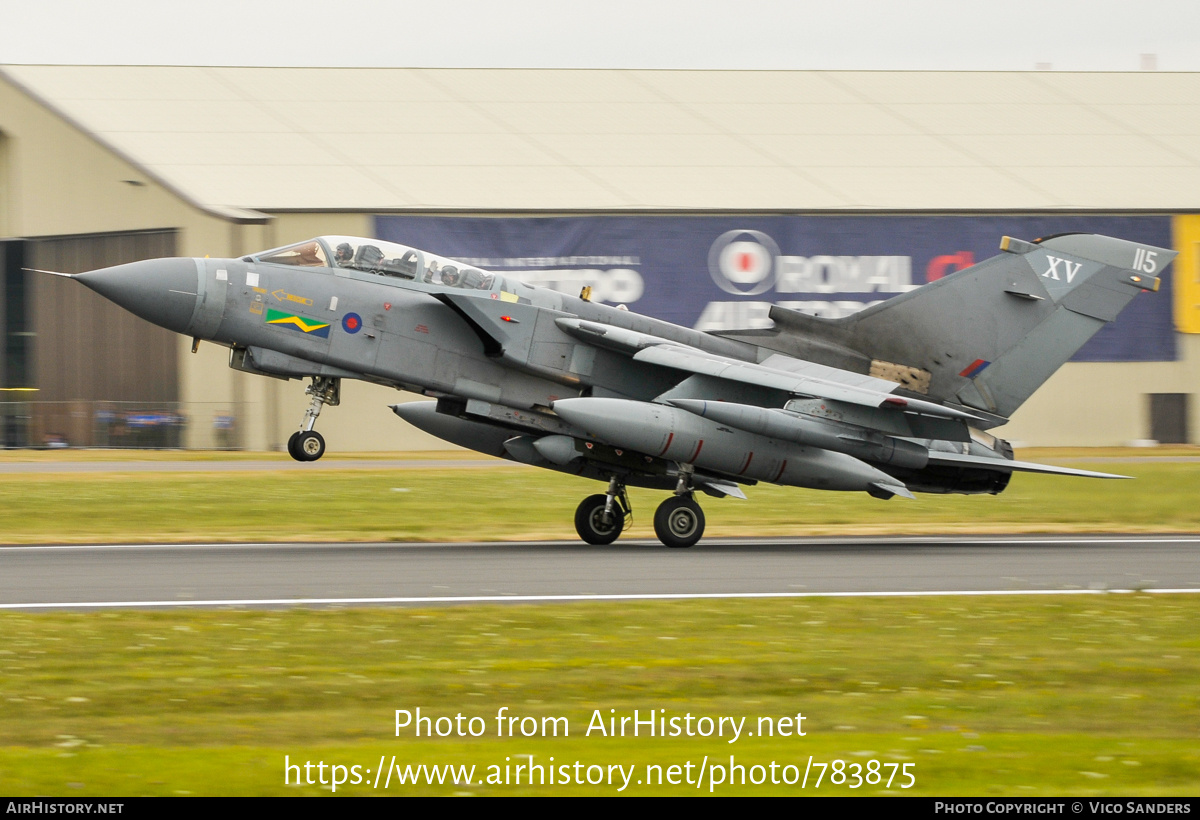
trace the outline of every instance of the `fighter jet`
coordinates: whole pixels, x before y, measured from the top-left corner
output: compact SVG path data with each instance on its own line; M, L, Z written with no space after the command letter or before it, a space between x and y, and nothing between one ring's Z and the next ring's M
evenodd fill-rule
M584 498L574 515L577 533L588 544L612 544L631 521L628 485L669 491L653 517L656 535L669 547L692 547L702 536L706 520L694 494L746 498L742 488L758 482L868 494L880 499L924 493L1000 493L1017 471L1114 478L1121 476L1015 461L1010 444L986 432L999 426L1086 341L1142 291L1156 291L1175 251L1098 235L1062 234L1030 242L1004 237L997 256L847 317L828 320L774 306L774 328L709 334L590 301L587 288L576 298L414 248L367 238L325 236L235 259L177 258L144 261L73 275L74 279L141 317L170 330L228 347L230 367L266 377L311 379L309 406L287 449L297 461L319 460L327 445L314 427L323 406L339 404L341 379L359 379L429 396L433 401L397 404L391 409L403 419L443 440L483 453L606 482L607 491Z

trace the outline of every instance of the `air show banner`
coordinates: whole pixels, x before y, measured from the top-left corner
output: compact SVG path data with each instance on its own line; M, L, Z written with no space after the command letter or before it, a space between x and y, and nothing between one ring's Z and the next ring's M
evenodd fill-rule
M825 317L842 317L998 254L1001 237L1006 235L1029 240L1066 232L1099 233L1162 247L1172 247L1172 218L1164 216L743 216L619 216L524 218L376 216L377 238L414 246L528 282L573 294L590 285L593 299L705 331L769 327L768 311L774 303ZM1079 361L1166 361L1176 359L1172 298L1173 270L1168 268L1159 294L1140 294L1115 322L1103 328L1072 360Z

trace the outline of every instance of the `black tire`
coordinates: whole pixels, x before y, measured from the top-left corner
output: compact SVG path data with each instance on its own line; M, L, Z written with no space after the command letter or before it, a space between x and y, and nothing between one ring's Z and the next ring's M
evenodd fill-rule
M300 434L299 430L290 436L287 443L287 453L295 460L300 461L304 460L295 447Z
M324 454L326 445L322 436L314 430L299 433L294 448L301 461L316 461Z
M689 548L699 541L703 534L705 526L705 517L699 505L689 497L676 496L667 499L660 504L654 515L654 529L659 540L669 548Z
M615 503L611 524L605 525L603 515L607 502L607 495L597 494L585 498L577 508L575 516L575 525L577 532L582 540L593 545L605 545L613 543L619 536L623 528L624 520L623 511Z

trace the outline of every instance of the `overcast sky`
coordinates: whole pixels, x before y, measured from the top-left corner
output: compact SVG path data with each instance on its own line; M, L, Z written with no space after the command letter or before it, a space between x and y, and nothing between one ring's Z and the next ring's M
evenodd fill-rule
M1139 71L1143 54L1155 54L1159 71L1200 71L1200 3L1195 0L1023 0L992 2L953 0L497 0L211 0L171 3L153 0L0 0L0 63L489 67L1032 70L1045 63L1054 70Z

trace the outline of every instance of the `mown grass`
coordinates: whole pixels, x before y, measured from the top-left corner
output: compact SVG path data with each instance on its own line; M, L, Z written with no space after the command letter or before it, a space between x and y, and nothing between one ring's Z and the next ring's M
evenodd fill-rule
M72 795L330 793L329 786L284 786L284 759L377 768L381 754L403 763L475 764L482 779L488 765L523 762L639 765L714 761L753 764L847 761L915 764L915 795L1195 795L1200 788L1200 644L1200 596L1111 595L1075 598L830 599L325 610L0 614L0 793ZM745 717L751 730L759 717L805 716L806 737L671 738L583 736L593 712L631 714L633 709L676 715ZM420 707L426 716L483 716L488 726L480 738L415 738L407 728L395 737L394 710ZM494 716L502 706L516 716L566 716L572 732L568 738L497 738ZM404 786L393 783L389 793L616 793L612 786ZM800 793L798 786L716 786L716 793ZM634 785L626 793L698 793L693 785ZM854 790L825 782L820 794L881 793L878 784ZM338 794L379 794L366 784L346 784Z
M117 462L110 473L0 473L0 540L7 543L125 541L284 541L297 540L394 541L574 539L573 512L581 498L604 489L600 483L527 467L384 470L366 460L360 469L312 472L292 470L124 473ZM1101 467L1135 477L1130 481L1015 474L1008 489L998 496L918 496L916 500L879 501L860 493L833 493L760 485L748 488L749 501L701 498L708 520L707 536L991 532L1175 532L1200 530L1200 462L1173 463L1129 461ZM665 494L633 489L634 527L625 537L652 538L653 511Z

